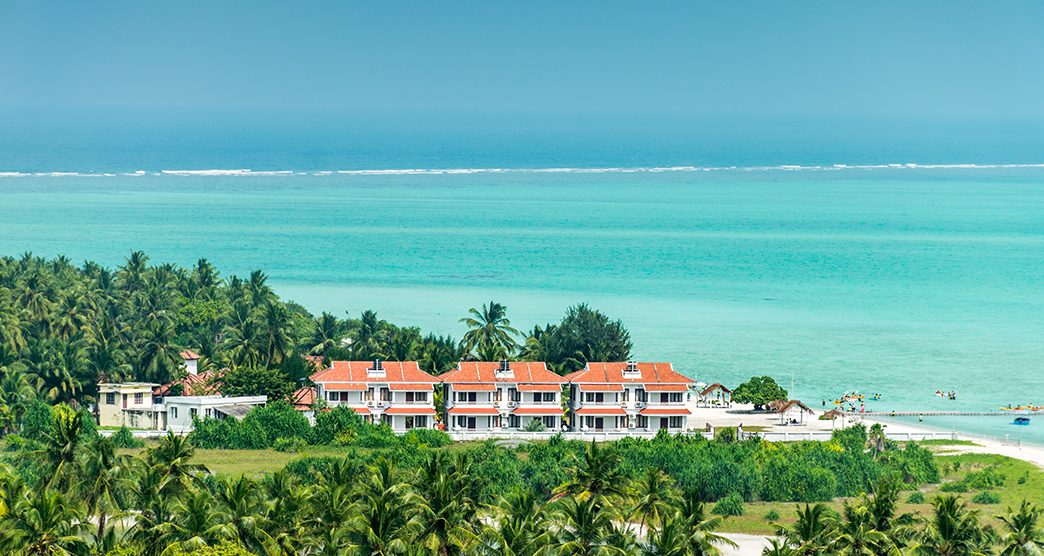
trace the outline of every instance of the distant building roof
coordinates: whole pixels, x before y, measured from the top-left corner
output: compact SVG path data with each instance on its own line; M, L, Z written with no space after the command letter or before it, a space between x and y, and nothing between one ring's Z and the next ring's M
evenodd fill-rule
M181 385L182 389L180 395L187 396L212 395L221 395L218 378L219 379L223 376L223 372L206 371L194 375L190 374L181 379L170 382L159 387L154 390L153 394L157 396L166 396L171 395L172 388L176 385Z
M732 395L732 390L719 383L714 383L709 386L702 391L700 395L705 397L717 390L720 390L728 394Z
M316 398L316 389L311 387L303 387L294 392L291 396L290 400L295 409L299 411L306 411L311 410Z
M512 361L507 363L511 374L497 372L502 368L503 362L467 362L461 361L456 369L440 375L439 379L446 383L454 384L459 383L514 383L518 384L525 383L560 384L566 381L563 377L548 370L544 362Z
M316 383L420 383L431 384L439 382L437 378L421 370L416 361L399 362L383 360L379 362L384 373L378 374L372 374L376 361L332 361L330 367L316 372L311 376L311 380Z
M565 376L566 381L583 385L585 383L618 384L622 383L645 384L669 383L676 384L691 384L693 380L673 370L672 364L667 362L640 362L636 363L620 362L589 362L585 368ZM634 369L633 373L624 371L630 366Z
M184 360L197 360L201 358L197 353L191 350L180 351L180 357Z

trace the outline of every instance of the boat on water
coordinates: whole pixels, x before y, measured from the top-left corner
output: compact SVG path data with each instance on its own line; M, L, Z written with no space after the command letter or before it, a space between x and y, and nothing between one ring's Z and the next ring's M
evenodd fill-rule
M1029 417L1016 417L1012 423L1013 425L1028 426L1031 421Z

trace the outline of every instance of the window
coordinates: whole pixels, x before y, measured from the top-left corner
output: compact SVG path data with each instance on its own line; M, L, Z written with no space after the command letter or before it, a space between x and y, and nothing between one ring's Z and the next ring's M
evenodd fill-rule
M414 417L412 416L406 416L405 419L405 427L407 430L415 428L414 427Z
M502 400L502 396L503 390L499 388L493 391L493 401L495 402L499 402Z
M473 403L477 402L477 392L457 392L457 402L469 402Z
M393 418L391 415L385 414L383 415L382 416L382 423L386 424L390 426L392 425L392 422Z
M427 402L428 399L427 392L406 392L405 398L407 403L422 403Z
M491 426L495 428L499 428L503 426L501 417L499 414L492 417L492 424Z
M509 400L512 401L517 402L521 401L521 397L519 392L516 388L512 387L508 390L509 396Z
M427 416L415 416L415 428L427 428L428 425L427 420Z
M679 416L673 416L669 418L669 428L681 428L683 425L683 417Z
M557 428L557 420L555 416L543 416L543 421L544 427L550 430Z
M646 391L642 388L640 388L636 390L636 399L639 401L643 402L647 402L648 400Z
M370 388L365 391L364 397L364 401L372 401L374 398L374 392L373 388Z
M134 398L134 403L137 405L142 405L143 403L143 393L135 393Z
M629 401L629 394L630 390L626 389L624 389L622 393L622 401L626 402Z
M380 400L386 402L390 402L391 400L391 393L389 389L385 388L381 388L380 395Z
M598 393L592 392L587 392L585 396L585 401L589 403L604 403L604 394L599 392Z
M520 417L513 414L509 416L509 426L513 428L517 428L521 426Z
M114 392L107 392L105 400L106 400L106 404L110 405L114 405L116 402L116 396Z
M176 419L177 419L178 415L178 410L177 406L171 406L170 409L170 414L171 418Z
M206 408L205 411L205 416L208 418L212 417L212 409L210 408Z
M671 393L670 396L670 402L673 403L681 403L683 400L683 393L677 392L675 393Z
M198 415L198 409L196 408L190 408L189 411L189 415L191 419L195 419Z
M638 415L637 420L637 428L648 428L649 425L648 420L648 416L642 415Z
M538 393L534 393L534 402L537 403L547 402L548 403L553 403L555 400L555 393L551 392L543 393L536 392Z

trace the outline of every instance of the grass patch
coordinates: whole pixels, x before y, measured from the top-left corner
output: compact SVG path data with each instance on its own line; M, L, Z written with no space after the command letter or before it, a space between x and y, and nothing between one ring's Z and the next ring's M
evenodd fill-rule
M955 439L933 439L927 440L918 441L917 444L928 447L933 446L979 446L974 442L969 440Z
M257 476L278 471L287 465L290 461L301 457L312 456L342 456L347 452L347 448L327 446L307 446L297 453L282 452L271 449L246 450L206 449L197 449L192 462L205 465L209 470L218 475L240 476L244 475ZM144 449L128 449L119 451L126 454L138 454Z

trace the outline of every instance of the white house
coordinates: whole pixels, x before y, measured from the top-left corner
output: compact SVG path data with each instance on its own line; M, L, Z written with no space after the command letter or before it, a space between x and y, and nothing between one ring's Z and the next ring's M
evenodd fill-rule
M607 362L590 362L585 368L566 376L565 380L570 383L571 398L571 428L577 431L615 431L626 432L630 430L653 432L664 429L674 432L686 430L691 412L687 406L690 386L694 380L674 371L671 363Z
M434 405L434 384L439 382L437 378L421 370L416 361L395 362L378 360L369 361L332 361L329 367L316 372L310 377L316 385L316 396L324 400L330 408L346 404L370 422L388 424L394 431L401 432L414 428L434 428L436 413Z
M205 419L210 418L219 419L232 418L241 419L255 406L264 405L267 400L266 396L251 396L225 397L218 395L206 395L202 396L169 396L165 398L164 403L168 430L179 433L192 431L193 418Z
M499 362L460 362L455 370L447 372L438 378L444 383L444 398L447 414L447 428L451 431L480 431L525 430L530 427L553 431L561 429L563 419L562 396L563 377L548 370L544 362L511 362L503 360Z

